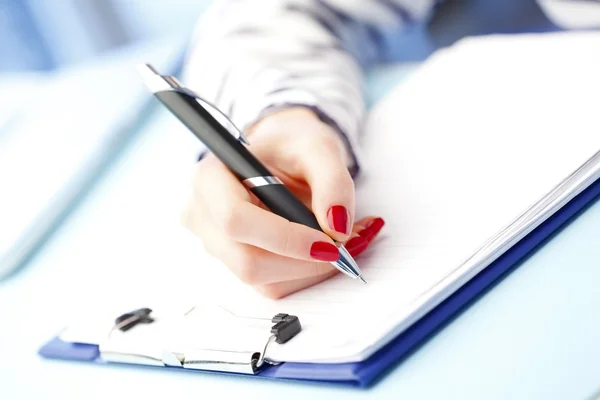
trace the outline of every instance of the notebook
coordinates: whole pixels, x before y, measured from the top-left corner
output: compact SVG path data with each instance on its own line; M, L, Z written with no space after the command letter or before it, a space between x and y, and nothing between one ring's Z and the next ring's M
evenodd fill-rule
M368 285L362 285L341 275L280 300L267 300L234 278L216 259L204 254L200 264L204 278L196 293L116 304L73 321L39 352L46 357L83 360L104 363L118 362L243 373L274 378L329 381L366 385L429 335L600 194L600 138L595 97L600 93L600 46L600 33L588 32L470 38L435 54L404 82L379 103L370 114L360 142L362 173L357 182L357 216L382 215L387 225L368 250L357 259ZM303 330L283 345L270 341L271 317L282 312L300 317ZM154 322L140 324L126 331L115 329L115 317L140 307L151 307ZM172 251L188 251L198 243L183 241ZM263 363L260 368L241 369L257 356Z

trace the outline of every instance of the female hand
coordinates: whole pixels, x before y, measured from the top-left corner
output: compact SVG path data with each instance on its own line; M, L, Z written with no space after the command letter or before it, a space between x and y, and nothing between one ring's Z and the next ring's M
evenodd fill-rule
M339 254L332 238L345 243L347 249L354 257L364 251L383 225L382 218L366 217L354 223L354 183L347 169L347 151L338 134L307 108L297 107L284 110L263 119L248 132L252 153L300 199L313 211L324 233L289 221L267 210L255 196L243 186L220 161L210 153L197 164L193 180L193 195L182 215L183 224L202 240L206 250L225 264L243 281L269 298L279 298L322 281L338 272L329 262L337 259Z

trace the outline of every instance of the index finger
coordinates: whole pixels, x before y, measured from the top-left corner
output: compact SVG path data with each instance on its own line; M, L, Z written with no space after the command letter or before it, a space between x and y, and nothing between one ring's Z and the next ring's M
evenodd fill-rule
M217 226L221 228L227 236L238 242L248 244L284 256L303 260L334 261L339 258L339 252L332 239L324 233L301 224L291 222L280 216L259 207L251 202L251 197L245 187L224 167L208 169L199 184L204 204L208 208Z

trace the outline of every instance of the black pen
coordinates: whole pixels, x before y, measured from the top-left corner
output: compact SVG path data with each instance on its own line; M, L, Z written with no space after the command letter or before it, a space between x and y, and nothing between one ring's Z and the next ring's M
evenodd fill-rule
M139 69L145 84L162 104L167 107L226 167L274 213L288 220L322 231L314 214L276 177L246 148L249 143L231 121L213 105L179 83L174 77L160 75L150 64L143 64ZM330 263L339 270L352 278L361 280L366 283L356 262L341 243L336 243L340 253L339 260Z

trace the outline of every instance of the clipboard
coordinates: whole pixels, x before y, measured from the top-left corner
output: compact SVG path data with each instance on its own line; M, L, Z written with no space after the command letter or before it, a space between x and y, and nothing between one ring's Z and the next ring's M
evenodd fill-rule
M258 363L266 348L249 349L246 353L232 355L227 352L205 349L206 353L197 353L193 356L204 356L205 363L198 363L197 368L183 368L182 361L186 358L176 354L165 356L160 362L144 363L158 367L189 369L199 372L208 372L228 374L243 374L259 378L285 380L323 382L362 387L370 386L383 376L385 372L400 362L466 309L496 283L513 270L525 259L600 197L600 180L597 180L580 193L481 272L408 329L396 337L370 357L361 362L333 364L301 363L288 362L272 365L267 362ZM104 354L98 344L68 342L57 336L42 346L38 353L44 358L105 364L123 363L125 359ZM267 321L273 322L276 320L266 317ZM265 332L265 338L269 338L269 332ZM298 316L300 322L303 316Z
M192 344L194 348L211 351L210 367L205 363L199 371L233 374L244 374L260 378L305 381L315 381L363 387L372 385L389 369L401 361L482 295L504 276L520 265L521 262L600 196L600 152L583 164L583 157L591 148L598 149L600 145L598 140L593 103L581 103L574 107L578 111L582 110L587 113L574 114L576 124L565 125L565 119L558 119L559 127L567 126L570 135L557 137L551 142L553 151L540 147L537 140L530 141L527 154L521 158L533 166L526 176L529 180L520 181L521 185L531 185L534 179L538 178L542 167L551 166L559 155L567 158L569 148L574 156L568 172L566 167L552 176L552 183L569 174L561 184L552 187L544 185L545 196L522 214L527 222L513 232L509 229L502 229L500 238L492 237L492 245L482 246L486 251L493 247L495 258L485 258L486 262L465 280L455 280L456 286L442 300L418 315L418 320L412 320L395 335L387 335L375 352L366 355L355 362L340 361L336 363L324 361L320 363L306 362L282 362L274 366L268 362L257 364L260 357L268 361L268 347L265 353L265 346L272 324L272 315L264 315L264 323L255 330L235 330L238 337L246 339L249 335L256 334L257 340L244 348L236 348L235 338L224 346L214 346L199 339ZM76 360L101 364L112 364L124 362L144 364L162 368L171 368L186 369L181 366L190 353L185 354L188 349L167 348L157 341L150 340L145 342L154 347L153 362L139 362L126 357L135 351L136 341L125 341L121 348L109 355L106 347L99 341L90 340L84 343L66 340L63 334L53 339L39 350L42 357L69 360ZM424 84L429 86L448 82L446 72L449 67L454 67L453 71L457 73L463 70L464 60L459 63L455 61L447 63L439 63L436 67L445 72L437 75L415 74L412 81L404 85L402 95L396 98L396 102L387 104L388 108L380 108L379 111L391 111L414 104L417 110L421 110L425 116L429 116L432 96L422 89ZM470 196L486 187L489 200L503 199L509 196L506 191L520 189L511 187L512 180L518 179L518 174L523 174L523 170L515 167L513 175L507 175L505 170L496 171L495 179L481 179L473 182L477 189ZM595 49L598 39L594 36L574 36L572 40L578 40L578 50L566 65L572 69L581 64L588 67L586 76L593 76L597 63L597 58L589 59L587 64L581 62L579 56L586 60L589 52L578 53L585 44ZM442 90L433 105L439 110L445 111L443 121L457 126L470 126L465 114L457 113L456 107L451 114L443 106L451 100L452 90ZM498 63L494 57L502 58L506 55L502 53L496 54L492 43L486 42L472 42L463 44L463 48L471 49L469 60L481 60L482 49L492 46L487 57L483 57L487 63ZM419 115L403 119L409 123L403 128L411 132L411 139L418 137L426 141L428 132L440 132L423 123ZM256 352L256 368L233 369L226 366L225 352L241 351L245 354L242 363L252 365L252 358ZM480 112L473 116L476 124L471 124L471 129L477 128L476 133L495 116L495 109L488 104L482 105L476 100ZM577 91L570 88L583 90L587 93L594 93L593 87L600 82L596 79L584 85L575 85L570 80L561 87L566 98L577 98ZM373 145L369 148L367 140L364 148L371 151L372 158L382 162L401 157L395 148L384 154L388 159L382 156L381 148ZM542 65L550 65L549 60L554 60L556 44L548 39L546 58L536 53L536 60L541 59ZM471 81L473 72L480 72L479 79L488 79L489 69L481 68L468 70L462 78ZM222 325L209 319L204 319L206 328L217 335L225 329ZM531 39L515 50L516 53L536 48L543 40ZM497 94L505 95L501 99L512 99L512 85L495 86ZM526 137L514 137L520 130L513 130L513 142L505 141L505 149L510 151L511 146L518 146ZM381 115L375 115L373 129L384 132L384 125L388 123ZM421 147L405 146L406 151L419 155L430 149L425 141ZM567 50L576 48L566 36L555 36L556 40ZM438 145L435 150L439 150L436 154L439 158L448 153L448 147L443 145L451 142L445 142ZM536 85L530 92L532 96L528 97L523 94L518 100L537 99ZM533 110L538 116L547 114L549 110L539 106ZM539 97L554 106L556 102L543 93ZM467 204L470 199L464 196L456 196L457 202ZM480 99L480 91L473 90L469 98ZM133 333L142 331L146 325L140 324L132 329ZM547 82L547 76L553 72L544 70L546 79L535 81L540 84ZM506 186L499 185L499 177L511 176L503 182ZM529 154L545 155L538 160L528 157ZM432 179L423 182L432 182L431 187L443 186ZM459 144L464 143L456 139L460 132L456 132L451 139ZM564 108L548 108L556 114ZM104 337L109 334L111 328L101 332ZM417 167L424 164L416 163L413 173L419 172ZM233 318L234 322L244 325L243 320ZM498 48L503 48L506 43L498 41ZM415 196L412 206L418 203L420 198ZM448 139L450 135L442 135L438 139ZM298 338L290 338L292 347ZM303 320L302 313L296 313L299 320ZM433 68L434 59L429 66L429 73ZM119 313L127 313L132 310L123 309ZM385 132L391 138L395 132ZM522 102L516 102L522 106L519 110L524 109ZM453 86L458 79L454 75ZM540 125L536 123L535 128L540 129ZM546 134L545 129L537 131ZM447 122L452 116L455 120ZM479 160L475 158L472 165ZM418 131L422 136L414 134ZM366 139L374 139L372 135ZM477 89L481 86L472 85ZM438 169L431 169L437 173ZM521 204L518 211L522 211ZM566 104L573 106L572 102ZM485 121L479 120L485 117ZM490 212L495 210L484 210Z

